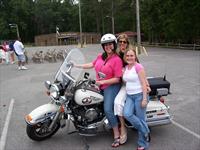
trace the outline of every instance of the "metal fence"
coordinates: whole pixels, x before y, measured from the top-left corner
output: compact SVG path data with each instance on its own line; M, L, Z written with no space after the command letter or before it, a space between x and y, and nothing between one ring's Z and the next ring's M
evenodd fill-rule
M156 43L142 42L142 45L145 46L152 46L159 47L174 48L182 49L193 50L200 50L200 45L198 44L193 43L195 44L188 44L174 43Z

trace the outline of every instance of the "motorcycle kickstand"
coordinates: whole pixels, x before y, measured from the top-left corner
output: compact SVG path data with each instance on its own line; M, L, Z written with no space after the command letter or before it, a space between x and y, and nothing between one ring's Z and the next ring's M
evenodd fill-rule
M68 131L68 135L75 133L78 133L78 130L73 131L69 132Z
M83 138L83 141L85 145L85 150L89 150L90 146L88 145L85 135Z

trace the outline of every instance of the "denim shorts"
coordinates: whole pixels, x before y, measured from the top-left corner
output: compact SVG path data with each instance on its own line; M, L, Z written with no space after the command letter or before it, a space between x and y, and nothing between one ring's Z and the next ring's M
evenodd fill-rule
M26 58L25 60L25 55L18 55L17 57L19 61L24 62L25 62Z

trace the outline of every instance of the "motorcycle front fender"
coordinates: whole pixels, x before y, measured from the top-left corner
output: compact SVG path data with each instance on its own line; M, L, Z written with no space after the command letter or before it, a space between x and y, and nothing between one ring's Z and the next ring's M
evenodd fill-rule
M51 118L55 116L55 115L59 110L59 106L58 106L54 104L48 103L50 104L45 104L38 107L32 111L32 112L25 116L25 119L26 123L30 125L34 125L40 122L42 122L48 118Z

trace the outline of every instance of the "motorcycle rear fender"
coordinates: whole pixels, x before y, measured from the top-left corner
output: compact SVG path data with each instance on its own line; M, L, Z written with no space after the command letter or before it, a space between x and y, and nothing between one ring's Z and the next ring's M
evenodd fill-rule
M40 106L35 109L29 114L25 116L25 120L27 124L32 125L34 125L40 122L42 122L46 119L52 117L54 117L57 111L58 113L59 109L59 106L58 106L54 104L48 103L50 104L45 104Z

